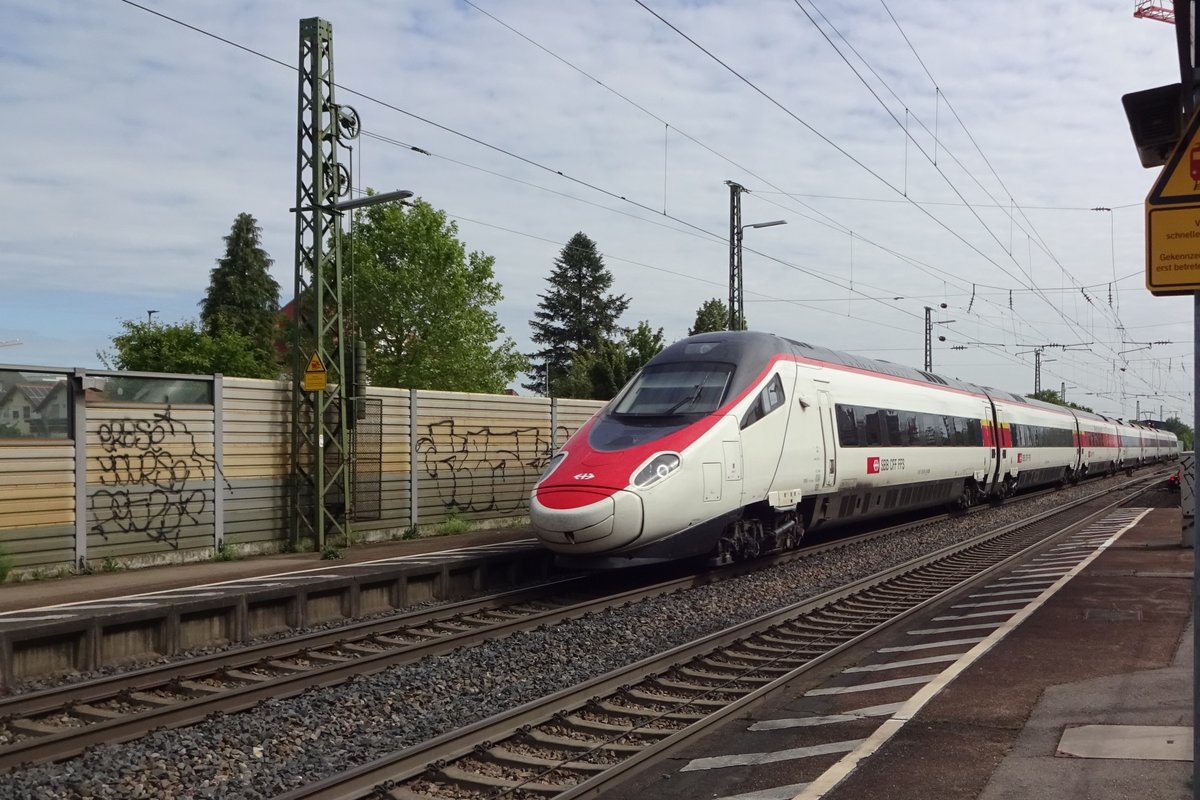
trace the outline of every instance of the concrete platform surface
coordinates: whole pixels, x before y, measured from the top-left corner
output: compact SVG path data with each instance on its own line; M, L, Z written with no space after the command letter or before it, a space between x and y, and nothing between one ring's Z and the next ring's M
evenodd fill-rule
M161 591L310 569L358 563L375 560L533 538L532 528L527 527L507 527L451 535L357 545L342 549L343 559L323 560L319 553L300 553L254 556L235 561L210 561L72 576L54 579L0 584L0 613L142 593Z
M825 797L829 800L887 797L891 800L1032 800L1191 800L1192 656L1192 550L1180 548L1180 511L1168 508L1154 510L993 649L938 695L893 739ZM1080 745L1081 730L1093 735Z

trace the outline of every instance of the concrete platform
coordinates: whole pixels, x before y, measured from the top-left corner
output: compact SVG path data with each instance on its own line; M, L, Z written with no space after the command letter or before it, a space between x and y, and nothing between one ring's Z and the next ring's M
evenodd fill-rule
M205 646L246 641L276 632L388 611L434 600L450 600L476 592L501 589L551 574L553 557L537 544L528 528L509 528L456 535L358 546L345 550L343 560L323 560L316 554L293 554L79 576L48 581L0 585L0 690L32 679L166 656Z
M825 797L834 800L887 797L891 800L1027 800L1032 797L1083 800L1185 800L1191 798L1192 659L1192 551L1180 548L1180 510L1156 508L996 647L937 696L900 733Z

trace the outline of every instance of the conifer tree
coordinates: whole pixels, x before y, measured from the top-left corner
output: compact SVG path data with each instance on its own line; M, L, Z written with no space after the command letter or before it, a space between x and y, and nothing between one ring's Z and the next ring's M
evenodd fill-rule
M531 324L533 331L532 340L543 347L532 355L531 382L525 384L526 389L554 394L556 385L568 379L574 357L581 353L599 353L605 343L612 343L621 331L617 321L629 305L628 297L609 293L614 277L605 266L594 241L579 231L570 239L556 259L548 279L549 289L543 293Z
M272 260L261 246L261 230L252 214L242 213L236 217L229 234L225 236L226 250L210 273L210 284L205 297L201 302L200 322L203 332L214 339L219 338L224 330L247 339L253 360L267 370L275 361L275 344L279 315L279 285L269 272Z

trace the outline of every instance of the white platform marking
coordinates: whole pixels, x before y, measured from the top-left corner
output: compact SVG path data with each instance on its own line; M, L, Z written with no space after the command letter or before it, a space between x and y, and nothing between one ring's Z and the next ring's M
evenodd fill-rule
M1059 590L1097 558L1125 532L1135 526L1151 509L1126 509L1125 524L1102 542L1096 551L1086 557L1072 570L1035 598L1024 608L1017 611L1010 620L974 647L935 679L921 688L889 719L884 721L874 733L795 796L794 800L818 800L842 782L864 760L876 752L888 741L934 697L971 665L984 655L1043 605Z
M1013 613L1013 609L1001 610L984 611L958 615L949 615L934 617L932 621L952 621L979 618L983 618L1009 615Z
M1003 606L1007 605L1010 606L1015 604L1019 605L1028 602L1029 596L1022 598L1012 598L1004 600L989 601L973 603L955 604L950 608L959 609L981 608Z
M765 720L752 724L747 730L756 731L777 730L798 727L809 727L858 720L871 717L892 715L902 707L902 702L892 703L866 707L837 714L822 716Z
M984 640L981 636L976 638L964 638L903 646L883 647L878 650L879 653L906 652L931 649L951 646L968 645L974 645Z
M981 592L969 595L970 598L991 597L1021 595L1029 596L1038 594L1044 588L1044 584L1038 584L1037 586L1025 589L1011 589Z
M733 795L728 795L715 800L790 800L798 792L807 786L806 782L768 789Z
M985 624L955 626L931 629L922 629L907 631L908 635L937 635L945 633L995 629L1001 625L1001 623L987 623Z
M771 752L746 753L695 759L683 767L680 771L694 771L725 768L735 766L751 766L806 758L821 755L850 752L866 740L858 739Z
M459 558L499 550L520 551L540 548L536 539L531 538L507 542L473 546L444 551L436 555L435 561L429 562L435 554L425 553L391 557L331 566L324 566L229 580L143 593L137 593L105 600L112 602L135 599L170 599L169 595L183 588L191 590L204 590L223 587L242 588L257 586L259 581L286 581L316 578L320 579L331 570L400 563L408 564L418 562L438 563L449 558ZM26 616L32 613L78 608L85 609L96 608L85 601L57 604L0 612L0 623L8 616ZM266 586L278 585L266 582Z
M843 670L844 673L877 672L938 663L957 660L964 653L960 652L928 657L852 667Z
M820 696L850 694L859 692L928 683L939 676L935 674L909 677L858 685L833 687L824 687L807 691L803 696Z

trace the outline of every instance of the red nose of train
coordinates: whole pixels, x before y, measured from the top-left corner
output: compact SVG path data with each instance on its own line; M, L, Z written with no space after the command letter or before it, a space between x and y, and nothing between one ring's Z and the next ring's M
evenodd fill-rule
M636 541L642 531L643 511L641 498L633 492L595 487L550 486L536 488L531 499L530 517L539 538L549 549L565 554L587 555L622 548Z

